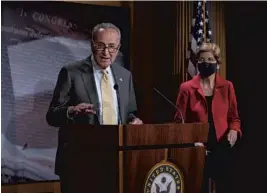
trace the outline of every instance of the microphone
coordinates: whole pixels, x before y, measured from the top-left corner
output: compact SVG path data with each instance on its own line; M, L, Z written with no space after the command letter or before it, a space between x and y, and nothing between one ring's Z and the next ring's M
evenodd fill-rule
M116 83L113 88L117 91L118 91L118 85Z
M153 90L154 90L162 97L170 104L175 108L175 111L176 109L179 113L182 120L182 124L184 124L184 118L182 114L182 113L179 108L176 108L178 107L174 104L166 97L158 90L154 87L153 86Z
M121 113L120 102L119 88L118 84L115 83L113 87L116 92L117 96L118 104L118 116L119 120L117 121L119 121L119 125L123 124L122 123L121 115L120 111Z

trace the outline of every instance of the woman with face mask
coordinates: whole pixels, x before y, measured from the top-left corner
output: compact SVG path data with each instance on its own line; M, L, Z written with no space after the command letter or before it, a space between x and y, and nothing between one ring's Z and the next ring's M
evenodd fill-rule
M209 123L209 128L208 141L206 145L207 150L207 154L204 171L202 193L209 193L209 179L212 179L215 183L217 193L225 192L229 192L229 178L228 173L230 165L230 156L231 149L235 144L238 138L242 133L240 127L240 121L237 108L237 104L235 92L233 85L230 81L222 79L217 72L221 63L220 50L216 44L210 43L203 43L198 49L196 55L197 62L196 67L198 71L198 75L195 76L190 80L181 84L177 98L176 106L181 112L177 111L175 115L175 122L181 122L182 120L181 113L185 123Z

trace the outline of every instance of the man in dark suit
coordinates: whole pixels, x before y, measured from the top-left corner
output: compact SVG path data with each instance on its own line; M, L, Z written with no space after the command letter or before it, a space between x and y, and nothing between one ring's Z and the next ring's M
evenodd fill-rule
M59 127L59 139L55 171L60 176L62 192L68 192L68 183L63 174L65 169L63 151L67 141L64 129L67 125L74 124L124 124L128 123L133 124L142 124L141 120L134 115L137 109L133 84L131 73L120 65L114 63L120 47L121 34L119 29L114 25L110 23L102 23L97 25L93 28L92 35L91 49L93 54L84 60L62 68L59 74L57 83L54 91L53 98L49 107L46 117L48 124L52 126Z

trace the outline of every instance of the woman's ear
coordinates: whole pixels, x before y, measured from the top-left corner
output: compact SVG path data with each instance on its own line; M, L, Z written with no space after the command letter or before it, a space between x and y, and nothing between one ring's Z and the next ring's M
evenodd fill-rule
M198 63L196 63L195 68L195 75L198 75L199 73L198 67Z

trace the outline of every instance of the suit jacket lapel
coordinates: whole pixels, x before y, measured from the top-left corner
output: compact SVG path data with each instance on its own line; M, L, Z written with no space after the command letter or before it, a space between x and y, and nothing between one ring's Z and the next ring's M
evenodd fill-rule
M82 65L82 77L84 84L86 90L89 98L92 104L94 105L97 112L98 114L99 104L98 95L97 93L95 80L93 72L93 66L92 68L91 58L89 57L85 60L84 65Z
M112 64L111 67L111 68L113 75L115 83L116 84L118 85L117 96L118 94L117 98L118 100L119 110L121 119L122 119L123 119L125 112L124 113L124 108L122 108L124 103L123 100L124 98L122 93L124 93L121 90L122 86L121 85L123 80L122 79L119 75L119 73L117 69L116 64ZM122 121L124 120L122 120L120 120Z
M196 89L196 90L200 96L202 96L203 99L206 100L205 97L204 93L200 85L200 78L201 80L200 75L197 75L193 77L191 81L191 86Z

